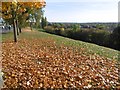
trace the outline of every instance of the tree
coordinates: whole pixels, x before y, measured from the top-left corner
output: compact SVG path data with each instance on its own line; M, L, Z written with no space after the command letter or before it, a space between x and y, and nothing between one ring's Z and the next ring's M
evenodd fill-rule
M106 26L101 24L97 24L96 27L98 29L105 29L106 27Z
M80 27L78 24L74 24L72 27L73 30L76 31L81 28Z
M43 14L41 7L40 9L36 10L36 13L34 13L34 17L36 22L35 21L35 26L38 27L40 27L40 21Z
M46 17L42 17L41 22L42 29L44 29L45 26L47 26L47 18Z
M12 2L2 2L2 16L3 18L9 20L7 21L11 20L13 25L14 37L14 41L17 42L17 38L16 31L18 28L21 28L20 23L25 23L23 21L25 20L20 20L19 17L26 17L23 19L26 19L31 12L36 11L36 10L41 8L45 6L45 1L44 0L41 2L18 2L15 0ZM18 31L17 32L18 34Z

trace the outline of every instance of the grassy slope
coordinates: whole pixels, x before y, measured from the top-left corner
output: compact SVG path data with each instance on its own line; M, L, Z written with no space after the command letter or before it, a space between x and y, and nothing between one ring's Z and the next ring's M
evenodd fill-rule
M31 34L31 32L25 32L20 35L19 38L25 38L29 39L32 38L45 38L43 39L47 38L51 38L51 39L55 40L55 41L58 45L63 44L66 46L71 46L77 48L75 47L80 48L84 48L87 55L88 54L95 54L95 53L99 55L103 56L107 58L115 59L119 59L118 58L120 52L119 51L104 47L93 44L80 41L74 40L67 38L55 35L49 34L44 32L40 32L36 31L35 33L34 30ZM3 34L2 37L3 42L9 39L13 39L13 34L11 33L7 33L9 34ZM1 34L0 36L1 38Z

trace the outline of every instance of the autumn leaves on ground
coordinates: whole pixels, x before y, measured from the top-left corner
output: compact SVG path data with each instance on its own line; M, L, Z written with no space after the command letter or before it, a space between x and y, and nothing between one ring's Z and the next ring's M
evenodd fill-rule
M4 77L3 75L4 81L4 88L22 88L20 87L27 88L32 88L30 87L37 88L43 87L46 88L66 88L70 87L79 88L110 88L119 87L118 74L118 69L117 62L118 61L109 59L110 58L103 57L95 53L89 54L86 51L87 48L85 48L78 46L73 46L65 45L62 41L58 43L59 39L57 39L57 40L50 35L45 33L33 30L33 31L28 30L24 30L19 36L18 38L18 42L14 43L12 39L8 38L2 42L2 57L3 55L2 64L2 70L4 73Z

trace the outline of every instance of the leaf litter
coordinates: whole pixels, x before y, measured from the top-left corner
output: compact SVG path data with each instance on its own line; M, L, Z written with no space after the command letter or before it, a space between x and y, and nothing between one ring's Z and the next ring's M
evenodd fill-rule
M38 88L42 88L40 87L49 88L119 88L120 86L118 72L118 67L116 67L117 61L115 60L109 60L108 58L102 57L96 54L86 55L83 48L80 49L67 46L63 45L64 44L58 45L54 40L50 39L36 38L38 39L27 40L29 39L22 39L20 40L16 43L12 42L3 42L2 45L2 69L4 73L4 88L22 88L20 87L27 88L31 88L29 87Z

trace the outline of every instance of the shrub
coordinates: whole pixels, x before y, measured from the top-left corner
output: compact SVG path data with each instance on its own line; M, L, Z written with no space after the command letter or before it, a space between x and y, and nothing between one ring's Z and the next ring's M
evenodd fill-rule
M60 28L60 33L62 36L69 37L71 36L71 33L72 29L70 28L68 28L63 30L61 29Z
M100 45L108 45L109 37L109 33L110 35L109 31L102 30L98 30L93 32L92 31L91 40L92 42Z
M51 26L47 26L43 28L45 29L45 31L49 33L55 34L55 29Z
M60 31L64 31L65 29L64 28L60 28Z
M120 46L119 48L120 44L120 26L118 26L118 27L114 29L113 33L110 35L110 39L109 44L110 42L110 47L114 48L115 49L120 50Z

